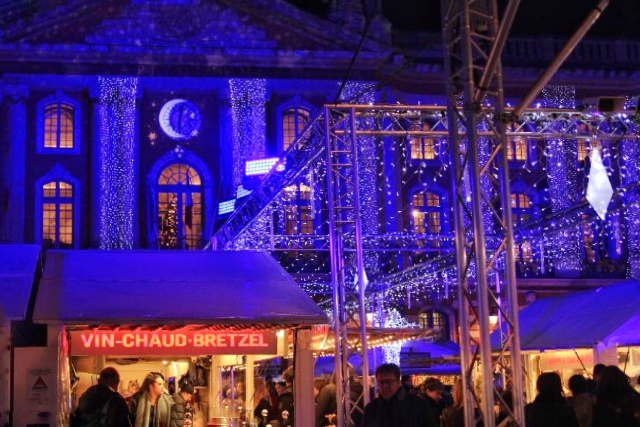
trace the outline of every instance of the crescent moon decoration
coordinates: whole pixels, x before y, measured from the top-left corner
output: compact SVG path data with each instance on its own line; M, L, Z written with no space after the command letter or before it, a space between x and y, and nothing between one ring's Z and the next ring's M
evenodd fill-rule
M170 114L173 107L182 102L187 102L183 99L172 99L164 104L160 111L159 116L159 122L160 126L166 135L170 138L176 140L184 140L189 137L176 132L170 122Z

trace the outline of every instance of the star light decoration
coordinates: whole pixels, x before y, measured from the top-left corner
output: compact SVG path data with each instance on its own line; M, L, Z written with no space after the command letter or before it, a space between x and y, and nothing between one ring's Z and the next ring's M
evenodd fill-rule
M613 189L598 149L594 149L591 154L591 166L588 183L586 197L587 200L597 213L600 218L604 220L607 212L608 206L612 198L613 193Z

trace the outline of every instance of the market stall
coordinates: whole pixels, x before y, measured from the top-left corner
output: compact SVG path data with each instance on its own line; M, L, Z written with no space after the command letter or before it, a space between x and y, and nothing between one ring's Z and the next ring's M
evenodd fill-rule
M15 407L15 419L19 425L38 423L56 424L65 422L79 391L95 382L95 376L103 367L113 366L121 372L121 393L131 380L140 380L149 371L164 373L168 390L184 374L192 376L202 402L208 405L207 423L225 409L228 416L240 416L235 405L222 406L222 389L236 375L243 373L247 396L251 396L254 362L259 359L294 353L296 414L298 420L304 421L313 398L312 388L303 381L312 382L312 355L304 349L311 325L328 322L325 315L272 257L265 253L245 251L231 252L157 251L49 251L35 302L34 320L48 325L48 344L39 355L25 357L15 369L22 372L26 381L15 385L31 391L33 380L46 385L48 390ZM76 397L72 392L71 385L76 386Z
M521 349L527 354L526 364L533 375L528 375L534 385L538 373L546 371L558 371L566 382L571 375L578 373L591 373L595 364L616 365L625 371L629 376L637 378L640 372L640 282L633 280L627 280L595 289L570 293L559 296L540 299L533 302L519 312ZM492 347L497 350L500 334L498 330L491 335ZM535 391L529 387L529 398L535 396Z

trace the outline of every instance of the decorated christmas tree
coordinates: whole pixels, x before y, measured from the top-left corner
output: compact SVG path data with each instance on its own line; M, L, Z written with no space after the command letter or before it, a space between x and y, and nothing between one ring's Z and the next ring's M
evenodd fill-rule
M172 196L167 208L167 210L162 219L160 230L160 249L176 249L178 245L178 241L177 236L178 232L177 225L177 201L175 196Z

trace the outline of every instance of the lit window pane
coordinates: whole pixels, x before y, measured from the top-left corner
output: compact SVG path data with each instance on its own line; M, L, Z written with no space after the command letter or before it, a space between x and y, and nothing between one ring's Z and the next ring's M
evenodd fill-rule
M201 249L203 244L202 239L203 214L201 178L197 170L186 164L172 164L164 169L160 174L158 181L157 207L158 211L157 223L158 231L158 247L162 249Z
M42 189L42 239L44 247L69 248L73 246L73 227L74 223L73 210L74 205L73 196L73 185L62 181L54 181L43 184Z
M413 217L414 231L419 234L425 233L425 213L421 212L414 211L413 213Z
M45 148L60 149L74 149L74 118L75 112L74 107L68 104L61 103L57 103L46 106L44 110L44 139L43 143Z
M283 148L285 151L290 146L309 121L309 112L303 109L297 108L292 108L284 111L282 116Z

